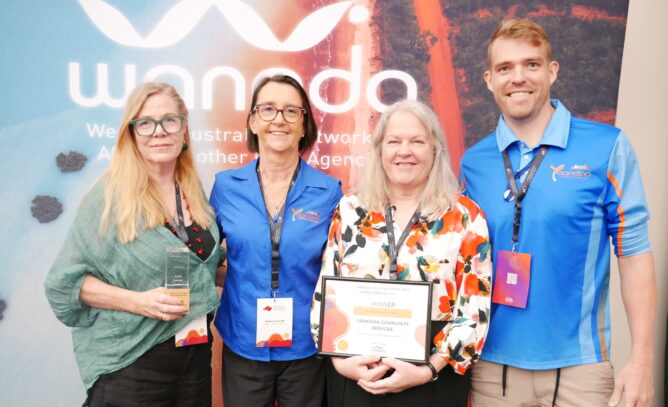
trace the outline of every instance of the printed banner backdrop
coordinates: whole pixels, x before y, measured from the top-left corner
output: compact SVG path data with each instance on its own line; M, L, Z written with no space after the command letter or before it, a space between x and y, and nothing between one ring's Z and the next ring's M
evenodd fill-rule
M3 95L0 137L5 148L1 153L0 170L4 177L0 217L0 360L4 377L0 384L0 406L76 406L86 398L73 354L69 330L55 319L43 295L43 280L64 239L84 192L109 164L126 94L136 85L146 80L166 81L176 86L190 108L190 131L204 189L210 190L215 172L249 163L255 157L246 151L244 124L252 87L257 78L278 70L298 77L307 89L316 112L320 130L317 146L303 157L312 165L342 180L347 191L354 184L363 170L374 124L383 108L402 98L417 98L431 104L442 120L455 169L464 150L494 129L499 113L482 79L486 58L486 40L502 18L527 15L547 27L561 68L553 92L577 115L608 123L614 123L628 0L597 1L593 0L363 0L347 1L325 0L73 0L54 2L28 0L4 3L0 43L4 58L0 70ZM216 405L220 405L220 387L214 384Z

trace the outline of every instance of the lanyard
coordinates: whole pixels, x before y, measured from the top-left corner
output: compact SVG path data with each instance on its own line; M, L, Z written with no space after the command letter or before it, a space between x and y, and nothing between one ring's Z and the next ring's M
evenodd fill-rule
M515 251L519 236L522 206L522 202L536 173L548 150L548 146L541 146L539 151L532 161L527 171L527 175L519 190L517 185L511 163L506 150L502 152L504 162L506 177L513 196L515 197L515 203L513 227L512 246L512 251Z
M279 287L279 273L280 255L279 250L286 203L290 192L296 181L300 166L300 163L298 162L289 185L284 202L276 220L274 220L269 212L266 208L266 201L265 204L265 211L270 229L270 238L272 246L271 259L271 286L273 295L275 298ZM262 195L264 202L264 193L262 185L261 175L258 161L256 171Z
M416 209L401 235L398 243L395 243L394 225L392 215L392 211L391 207L386 207L385 211L386 225L386 230L388 238L388 244L390 264L390 280L397 280L398 269L397 260L399 251L414 225L415 225L419 222L420 214L420 209Z
M186 230L183 213L181 199L181 194L180 189L177 183L175 182L176 207L178 221L176 226L175 224L175 228L177 235L182 242L187 245L189 242L189 238Z
M535 160L537 156L534 156L530 162L526 164L523 168L515 172L514 175L515 180L521 179L524 174L528 171ZM515 195L512 191L512 186L511 188L510 183L507 188L504 192L504 199L510 203L516 199Z

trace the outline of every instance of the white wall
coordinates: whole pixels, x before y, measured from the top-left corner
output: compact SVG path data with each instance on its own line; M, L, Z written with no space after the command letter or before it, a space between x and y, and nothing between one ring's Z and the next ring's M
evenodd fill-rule
M650 236L656 266L658 297L654 355L655 407L664 406L664 377L664 353L666 337L666 316L668 312L668 224L668 173L668 21L668 0L631 0L630 2L622 68L616 124L626 132L634 146L639 159L646 193L651 211ZM619 277L614 269L612 275L611 317L612 321L612 361L618 373L629 358L631 345L628 327L619 290Z

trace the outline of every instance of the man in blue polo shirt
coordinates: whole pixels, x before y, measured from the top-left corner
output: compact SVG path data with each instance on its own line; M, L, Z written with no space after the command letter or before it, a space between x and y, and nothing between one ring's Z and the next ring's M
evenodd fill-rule
M462 160L462 176L466 194L475 200L486 213L494 252L495 272L490 331L480 361L472 371L472 406L615 406L625 396L626 406L649 406L652 398L653 333L656 303L656 285L647 229L648 212L636 157L628 140L620 129L574 117L557 99L550 99L550 87L556 79L559 66L552 58L549 40L543 28L527 19L513 19L502 22L488 44L488 69L483 76L502 113L496 131L468 150ZM630 360L615 379L610 361L609 278L610 240L617 256L621 280L621 290L633 343Z

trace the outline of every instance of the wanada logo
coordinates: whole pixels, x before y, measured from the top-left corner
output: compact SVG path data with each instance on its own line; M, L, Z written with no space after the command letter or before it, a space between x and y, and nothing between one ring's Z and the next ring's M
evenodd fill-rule
M146 38L139 35L128 19L118 10L103 0L79 0L85 12L101 32L116 43L129 47L150 48L166 48L182 40L199 22L205 13L212 7L216 7L232 27L246 42L260 49L279 52L292 52L303 51L316 45L329 35L349 9L349 22L356 24L364 23L368 18L368 10L362 6L352 6L353 1L343 1L318 9L301 21L285 41L279 41L265 22L251 7L239 0L183 0L172 7ZM351 110L358 104L362 87L361 80L362 52L361 45L351 45L351 70L337 69L326 69L314 76L308 89L312 103L321 111L329 113L342 113ZM135 64L124 64L125 94L122 98L112 98L109 93L109 65L104 63L96 64L97 94L92 97L82 96L80 62L70 62L68 67L70 96L75 103L85 107L92 107L104 104L111 107L123 107L127 96L137 83L137 68ZM228 66L216 66L208 70L201 79L201 109L209 110L213 109L213 81L220 76L228 76L234 83L234 108L240 111L246 108L246 80L238 69ZM374 74L366 84L365 95L372 108L381 112L387 107L377 97L377 88L382 81L389 79L399 80L406 85L406 98L417 99L417 83L408 73L396 70L387 70ZM180 77L183 83L183 98L189 108L195 108L195 82L191 74L183 67L167 64L153 67L146 72L143 80L156 80L160 75L168 74ZM347 100L340 104L329 104L320 96L320 88L326 81L333 78L348 81L350 85L350 94ZM256 83L262 77L280 72L291 75L303 83L297 72L284 67L271 67L257 74L252 83Z
M590 177L591 175L590 167L586 164L580 165L571 165L570 170L565 170L565 166L566 165L562 164L558 166L549 165L553 172L552 175L552 179L555 183L557 181L557 177L564 178L579 178L581 179Z

